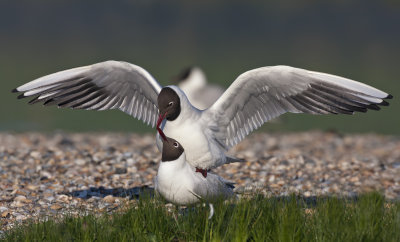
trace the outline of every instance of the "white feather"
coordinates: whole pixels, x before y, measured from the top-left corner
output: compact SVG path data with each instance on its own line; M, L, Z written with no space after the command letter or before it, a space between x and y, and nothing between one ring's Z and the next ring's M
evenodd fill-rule
M87 71L92 67L90 66L82 66L84 67L79 67L67 70L61 71L48 75L41 77L23 85L17 88L17 91L22 92L23 92L38 88L42 88L47 85L53 85L59 82L61 82L74 77L78 76L83 73Z

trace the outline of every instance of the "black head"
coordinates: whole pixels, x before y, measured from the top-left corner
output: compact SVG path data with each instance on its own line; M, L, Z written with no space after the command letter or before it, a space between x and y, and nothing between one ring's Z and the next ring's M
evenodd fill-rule
M172 161L176 160L181 156L184 151L183 147L180 144L180 143L175 140L171 138L167 137L165 141L163 138L163 143L162 158L162 162Z
M165 118L170 121L172 121L176 119L179 115L181 111L180 99L178 95L172 88L166 87L164 88L163 88L158 96L158 104L159 112L163 117L165 114Z
M193 69L193 67L187 67L181 71L178 75L174 77L172 81L174 82L172 83L176 83L178 84L186 80L190 75Z

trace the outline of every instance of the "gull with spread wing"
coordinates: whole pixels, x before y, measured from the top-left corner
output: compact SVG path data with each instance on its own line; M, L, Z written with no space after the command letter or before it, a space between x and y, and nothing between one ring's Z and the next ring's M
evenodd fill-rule
M317 114L352 114L356 112L365 112L369 109L378 110L389 103L383 99L391 99L391 95L368 85L338 76L286 66L261 67L242 73L210 108L202 110L193 107L182 90L175 86L162 87L147 71L140 67L126 62L108 61L91 65L62 71L36 79L13 90L22 93L19 97L36 96L29 103L42 102L46 105L54 104L60 107L95 110L118 109L152 126L157 125L157 145L162 151L162 142L160 136L167 136L176 140L185 148L186 160L202 174L207 176L207 170L237 160L224 155L227 150L238 143L250 133L266 122L287 112Z

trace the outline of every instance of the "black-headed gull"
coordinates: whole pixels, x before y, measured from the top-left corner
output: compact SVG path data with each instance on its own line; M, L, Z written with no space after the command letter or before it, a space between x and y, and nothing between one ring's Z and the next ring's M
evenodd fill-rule
M207 79L202 69L198 67L194 66L183 69L182 73L176 77L177 86L184 92L192 105L198 109L203 110L208 108L224 93L225 89L217 85L211 84L207 82Z
M205 178L201 173L196 172L196 168L186 162L185 150L180 143L173 139L166 137L163 141L163 148L161 161L155 181L155 190L168 201L178 205L188 205L200 202L206 202L208 203L220 200L224 200L234 196L233 188L234 188L233 184L225 180L221 177L213 173L209 172Z
M200 110L192 106L181 89L175 86L167 86L163 88L147 71L140 67L126 62L108 61L88 66L80 67L51 74L34 80L15 89L16 92L24 92L19 97L37 96L30 103L43 101L44 105L55 104L61 107L68 107L80 109L92 109L96 110L119 109L148 124L154 126L158 116L159 133L164 134L176 140L185 147L186 159L188 163L204 172L208 169L233 161L225 155L225 151L238 143L252 131L256 129L266 122L286 112L318 114L352 114L356 112L365 112L369 109L379 110L379 105L388 106L386 100L393 96L368 85L338 76L286 66L263 67L251 70L241 74L212 106L205 110ZM161 151L162 141L157 134L157 143Z

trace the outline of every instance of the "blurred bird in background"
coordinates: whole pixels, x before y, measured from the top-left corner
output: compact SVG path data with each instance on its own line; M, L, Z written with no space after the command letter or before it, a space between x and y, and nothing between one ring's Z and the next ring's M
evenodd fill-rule
M191 103L198 109L203 110L208 108L224 93L225 89L218 85L208 83L206 76L203 70L199 67L195 66L184 68L181 73L172 80L183 90Z

